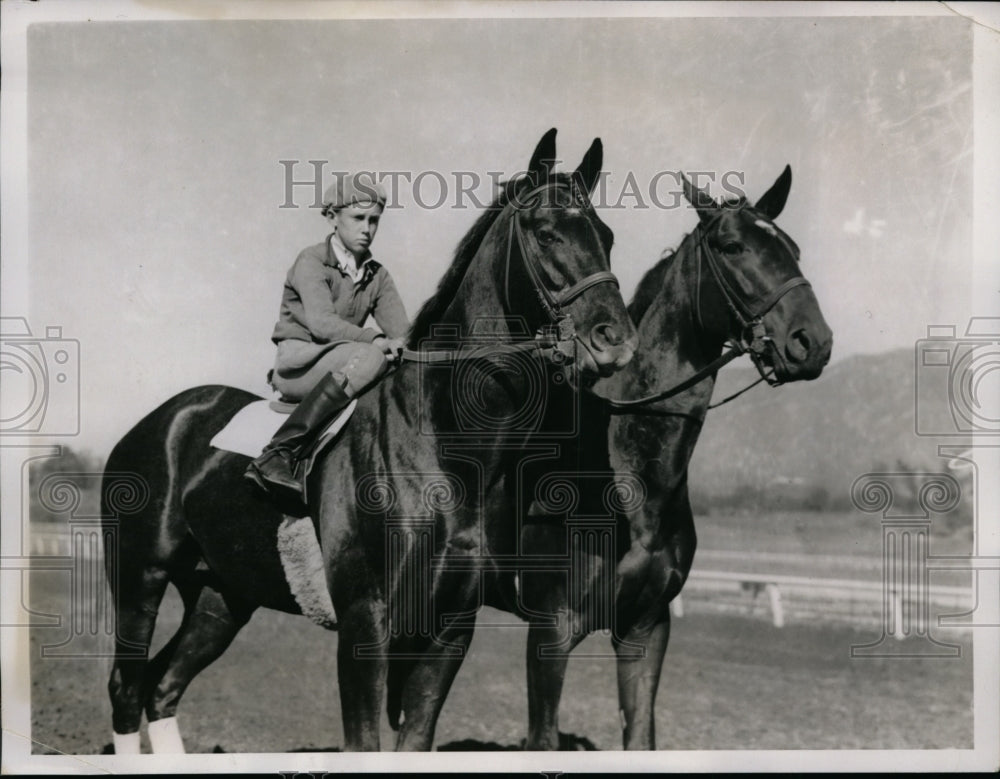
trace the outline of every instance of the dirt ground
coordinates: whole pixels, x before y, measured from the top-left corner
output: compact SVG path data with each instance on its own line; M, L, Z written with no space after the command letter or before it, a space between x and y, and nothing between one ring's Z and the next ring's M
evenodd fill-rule
M691 613L675 621L657 704L658 747L662 749L698 750L709 749L966 748L972 747L972 649L967 634L949 634L946 639L963 645L960 658L851 659L849 646L878 639L877 630L815 624L791 625L778 629L758 618ZM195 680L181 704L179 719L188 752L275 752L337 749L343 743L335 661L337 637L300 617L260 610L224 656ZM482 612L476 636L440 718L435 741L436 749L517 749L525 735L524 628L488 625L513 619L488 608ZM110 709L106 689L110 658L89 656L70 658L41 657L42 645L60 644L72 629L68 624L31 630L32 737L35 753L99 754L110 742ZM561 730L572 735L566 746L606 750L621 748L614 665L607 636L596 634L578 648L570 662L561 712ZM40 571L31 573L31 604L36 610L66 615L70 584L64 572ZM155 645L163 643L180 618L179 598L168 596L162 609ZM74 639L73 650L86 655L110 649L108 637L100 630ZM383 749L393 746L393 732L384 724Z

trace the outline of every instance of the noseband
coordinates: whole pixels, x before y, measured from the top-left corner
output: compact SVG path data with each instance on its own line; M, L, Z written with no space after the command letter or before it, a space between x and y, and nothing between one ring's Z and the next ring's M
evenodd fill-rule
M727 278L728 269L708 243L708 237L726 212L720 211L706 224L699 226L699 238L696 246L697 266L697 280L695 310L699 325L704 328L701 311L702 266L706 264L729 309L739 324L739 337L733 344L740 354L748 352L762 378L774 387L782 384L768 371L763 359L769 349L777 360L782 359L764 325L763 318L789 291L798 286L810 286L809 280L800 275L791 277L774 289L752 298L745 298L737 285ZM795 256L793 248L782 235L776 234L777 238L791 255ZM749 205L743 204L736 211L749 210Z
M511 311L509 282L513 250L516 245L541 307L549 319L548 324L541 327L533 340L507 344L491 344L489 354L539 353L560 365L573 360L572 343L577 342L587 349L577 334L572 315L561 310L595 285L610 283L619 286L616 276L609 271L601 271L591 274L567 287L557 290L550 289L543 280L540 260L530 249L519 220L517 211L531 202L531 199L550 189L566 189L573 198L579 191L572 183L559 181L538 186L524 195L515 195L507 206L515 211L511 213L504 274L504 301L507 311ZM470 353L451 350L424 351L403 349L400 354L403 360L426 363L449 362L458 359L481 359L485 356L478 350Z
M563 289L553 290L548 287L542 277L541 262L528 245L517 213L519 208L531 203L532 199L547 190L563 189L569 192L571 199L580 191L569 182L553 182L535 188L522 196L513 196L511 205L515 212L511 215L504 276L504 294L507 311L511 310L509 281L513 250L516 245L541 307L549 319L548 327L543 326L538 333L539 339L555 338L555 356L561 355L561 361L571 358L571 354L565 349L574 341L578 341L587 348L578 337L572 315L562 311L563 306L567 305L591 288L600 284L609 283L620 286L616 277L611 271L601 271L591 274Z
M720 211L708 222L697 227L699 232L696 247L697 276L694 309L699 327L704 328L701 311L701 289L704 265L708 266L711 275L740 328L739 337L728 341L729 348L719 357L686 379L668 389L641 398L630 400L605 399L611 413L643 413L642 407L674 396L696 385L742 354L749 353L761 379L708 408L714 408L730 401L761 381L765 381L772 386L779 386L782 382L777 380L764 362L764 356L770 350L775 360L782 359L763 322L763 317L792 289L801 285L810 286L809 281L800 275L793 276L772 290L752 298L745 298L737 285L728 276L728 269L708 243L708 236L717 225L724 212ZM778 238L793 257L795 253L789 242L779 234ZM751 208L745 204L738 207L738 211Z

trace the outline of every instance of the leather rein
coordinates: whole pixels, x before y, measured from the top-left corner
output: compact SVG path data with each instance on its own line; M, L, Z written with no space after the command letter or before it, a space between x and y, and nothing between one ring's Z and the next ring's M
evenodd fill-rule
M695 310L698 324L704 329L701 312L701 288L704 264L708 266L711 276L720 291L727 306L739 324L739 338L727 341L728 349L720 356L690 376L669 388L640 398L627 400L604 399L612 414L648 413L670 415L675 413L645 408L651 404L675 396L715 374L719 369L741 355L748 353L760 375L759 380L707 408L712 409L727 403L763 381L772 386L779 386L782 382L776 379L764 360L765 353L775 348L762 319L790 290L802 285L811 286L802 275L793 276L772 290L751 299L745 299L741 294L738 286L727 279L724 266L708 243L708 236L725 211L720 211L707 223L698 225L699 236L696 246L697 275ZM779 236L788 250L794 255L792 248ZM739 210L749 207L743 204ZM677 412L681 416L691 416Z
M520 196L514 195L506 207L513 208L508 236L504 275L504 300L506 308L510 312L510 292L509 283L513 251L516 246L542 309L550 321L539 329L534 339L509 343L483 343L482 348L457 350L417 350L403 349L401 355L403 360L422 363L447 363L455 360L482 359L499 355L535 352L558 363L565 363L573 358L571 346L575 340L586 349L576 332L572 314L563 313L562 308L596 285L608 283L618 286L617 277L609 271L598 271L560 290L550 289L543 279L540 259L530 249L517 214L518 209L533 204L532 199L550 189L566 189L572 197L580 191L570 183L561 181L541 185Z

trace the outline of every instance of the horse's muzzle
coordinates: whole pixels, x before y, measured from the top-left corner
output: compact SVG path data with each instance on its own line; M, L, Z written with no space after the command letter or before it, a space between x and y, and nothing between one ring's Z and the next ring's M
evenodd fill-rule
M778 378L782 381L795 381L816 379L821 373L831 358L833 335L824 322L807 327L798 327L791 329L782 346L775 346L780 352L774 366Z
M633 325L625 332L618 326L608 323L602 323L591 329L590 336L590 343L588 350L592 355L598 371L603 376L609 376L625 367L633 358L638 341L638 337Z

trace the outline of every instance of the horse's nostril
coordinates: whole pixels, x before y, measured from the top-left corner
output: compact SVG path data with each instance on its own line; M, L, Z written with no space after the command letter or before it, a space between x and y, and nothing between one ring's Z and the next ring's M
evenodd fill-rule
M591 334L591 340L595 347L602 349L621 345L624 341L624 337L614 325L608 324L602 324L594 327Z
M802 362L807 358L810 352L811 344L810 338L804 329L800 329L793 332L790 337L786 346L786 355L792 360L796 362Z

